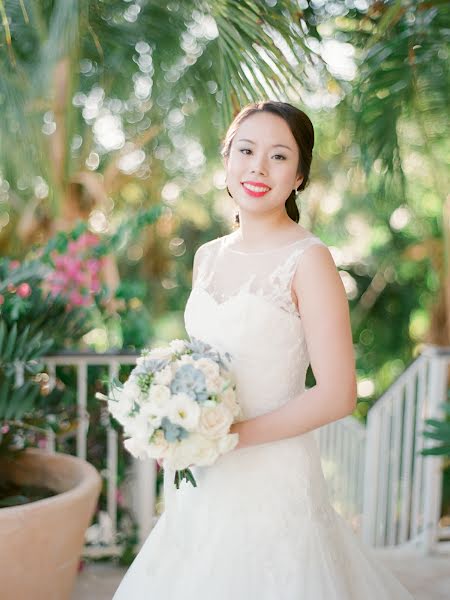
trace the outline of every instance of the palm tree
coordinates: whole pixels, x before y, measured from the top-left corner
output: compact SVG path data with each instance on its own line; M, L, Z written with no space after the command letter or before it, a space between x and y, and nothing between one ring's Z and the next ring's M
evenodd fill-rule
M18 230L24 239L30 238L39 207L46 203L51 227L63 227L83 214L81 196L87 192L94 205L104 209L108 196L115 194L126 181L136 177L137 168L123 166L124 161L142 163L142 149L147 149L163 138L168 119L208 113L218 127L223 126L243 102L255 100L269 93L280 95L287 82L301 81L299 69L285 60L281 44L308 57L313 53L302 44L299 23L301 15L293 1L272 9L254 2L220 1L214 3L186 2L181 4L145 2L128 6L120 1L106 3L71 0L58 0L36 3L1 0L0 4L5 30L0 56L0 94L7 117L1 121L0 137L3 141L0 152L3 177L13 184L20 178L41 176L45 180L44 189L25 202L13 194L16 211L22 213ZM159 183L163 176L158 161L151 161L152 180ZM115 129L106 140L101 128Z
M441 218L436 222L422 223L419 239L405 239L401 251L403 259L420 261L428 257L439 279L439 293L430 311L430 326L425 341L442 345L450 345L449 197L448 193L449 183L447 163L449 131L447 114L450 88L448 55L450 7L449 3L438 0L424 2L395 0L390 2L373 2L366 15L353 19L342 27L360 53L360 69L356 84L341 107L344 118L350 123L361 152L360 162L373 184L373 190L367 199L373 210L388 206L391 213L403 202L413 214L418 215L411 197L422 170L427 170L434 192L440 198ZM419 156L417 171L407 168L407 157L412 148ZM381 277L387 265L381 261L375 278ZM385 288L377 283L378 294Z

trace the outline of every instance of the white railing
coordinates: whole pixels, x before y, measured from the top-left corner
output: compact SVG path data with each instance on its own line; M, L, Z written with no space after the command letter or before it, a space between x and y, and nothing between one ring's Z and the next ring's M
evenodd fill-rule
M368 413L366 428L349 416L319 429L318 436L324 474L328 484L331 503L370 546L394 546L410 544L420 548L424 554L447 549L449 544L441 541L450 531L439 526L442 491L442 457L421 455L420 450L434 446L435 442L422 436L426 419L443 417L441 406L447 399L447 376L450 349L427 346L421 354L380 398Z
M329 488L330 499L334 506L370 546L382 546L415 543L427 554L436 548L440 538L439 523L442 486L442 458L437 456L423 456L417 453L424 447L431 447L435 442L422 436L425 418L441 418L440 404L447 400L447 369L450 356L450 350L427 346L423 352L382 396L369 412L366 428L351 416L316 430L323 468ZM57 367L70 365L77 369L77 411L80 423L77 433L77 455L88 460L86 444L89 420L87 409L88 367L95 365L106 365L110 378L117 376L122 365L135 363L138 353L106 354L64 352L44 358L50 378L50 387L55 384ZM106 427L107 467L102 473L107 485L107 513L100 516L103 521L103 536L100 547L86 546L86 554L117 554L120 550L116 543L117 523L117 459L119 450L117 432L111 427L107 409L105 405L102 409L101 423ZM133 460L132 507L139 529L139 540L141 546L158 518L155 514L156 464L153 460ZM50 435L49 450L53 447Z
M366 439L366 428L353 417L349 416L318 429L318 441L321 454L322 468L327 482L330 501L334 507L350 524L356 533L361 532L361 520L363 512L363 500L364 466Z
M134 365L139 352L105 353L87 353L65 352L43 357L49 376L49 391L56 385L57 367L70 366L77 370L76 387L78 427L77 426L76 453L78 457L89 460L87 453L87 438L89 423L89 414L87 408L88 380L88 367L103 366L107 367L109 381L118 377L121 365ZM100 405L100 421L106 430L106 469L100 473L106 479L107 491L107 512L99 514L99 523L93 526L99 531L97 544L85 545L85 556L118 555L122 550L116 542L117 532L117 478L118 456L119 449L117 432L110 424L109 414L106 405ZM155 523L156 462L150 459L144 461L131 458L133 474L132 510L137 521L140 545L145 539ZM48 449L51 451L55 449L54 435L49 441Z
M446 349L431 346L427 346L422 353L405 371L383 395L368 413L364 497L363 539L373 546L399 545L408 543L417 545L425 554L437 549L440 537L439 525L442 490L442 471L443 459L439 456L422 456L420 450L434 446L436 442L422 435L427 418L443 418L441 405L447 401L447 373L450 354Z

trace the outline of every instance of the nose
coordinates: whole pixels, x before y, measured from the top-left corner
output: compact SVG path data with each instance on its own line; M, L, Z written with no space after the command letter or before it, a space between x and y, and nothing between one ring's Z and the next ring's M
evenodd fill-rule
M266 168L267 170L265 158L263 155L259 155L255 154L253 160L253 162L251 172L254 173L266 174Z

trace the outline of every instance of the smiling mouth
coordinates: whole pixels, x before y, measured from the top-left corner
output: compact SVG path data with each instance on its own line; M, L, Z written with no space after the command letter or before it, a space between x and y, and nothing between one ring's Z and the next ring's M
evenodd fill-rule
M244 182L241 183L241 184L246 192L250 195L259 197L262 196L268 192L271 188L267 186L259 186L251 184Z

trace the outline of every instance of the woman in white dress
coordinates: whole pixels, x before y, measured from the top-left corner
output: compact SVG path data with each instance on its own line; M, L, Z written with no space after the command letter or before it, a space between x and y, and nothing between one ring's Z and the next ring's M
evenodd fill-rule
M244 415L231 429L240 436L238 446L209 467L192 467L197 487L183 481L178 491L173 484L174 473L166 469L164 480L165 509L114 595L114 600L346 600L412 600L412 596L377 559L330 504L322 470L315 429L352 413L356 400L356 378L348 304L344 288L328 247L316 236L300 226L295 194L308 184L314 141L313 125L305 113L287 103L266 101L246 106L234 119L223 142L222 154L227 176L227 191L239 207L239 229L201 245L194 256L193 285L184 313L187 333L231 354L238 398ZM310 363L317 383L306 391L305 374Z

